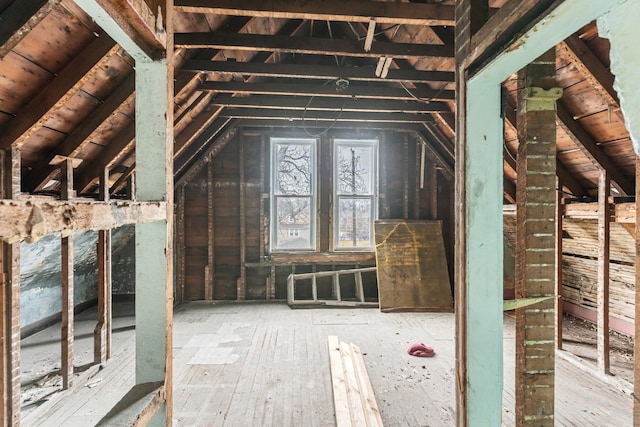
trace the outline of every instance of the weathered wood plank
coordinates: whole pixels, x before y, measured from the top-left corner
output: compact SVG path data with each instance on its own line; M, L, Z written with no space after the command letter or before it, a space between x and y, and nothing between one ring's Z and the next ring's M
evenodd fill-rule
M454 25L454 7L446 5L397 3L326 0L320 3L312 2L279 0L266 3L259 0L244 1L240 4L232 0L217 1L215 6L201 0L176 0L175 5L177 10L189 12L244 16L327 21L362 22L368 23L372 19L381 24L427 25Z
M427 114L408 114L397 112L382 113L380 112L357 112L338 110L340 111L327 111L279 109L226 108L220 113L220 117L243 119L245 118L269 120L276 119L283 119L291 121L318 121L333 122L337 121L366 122L415 123L433 122L432 116Z
M212 61L193 59L188 61L182 66L182 70L205 71L228 75L239 74L262 77L275 77L321 79L333 79L344 78L353 81L380 81L380 77L376 76L374 68L364 67L343 67L323 65L290 64L286 63L263 63L228 61ZM411 69L390 69L384 80L392 82L398 81L405 82L454 82L454 73L447 71L427 71Z
M0 218L2 218L0 230L0 239L6 242L35 241L47 233L61 232L65 234L81 230L97 230L114 228L125 224L144 223L160 221L166 218L166 202L139 202L119 201L115 202L75 201L42 201L36 200L28 201L15 201L1 200L0 205Z
M558 123L567 134L594 165L601 169L605 169L610 176L614 186L622 193L626 195L634 194L634 184L625 177L621 171L598 145L594 138L582 128L578 122L573 117L562 102L558 100L557 107L557 111Z
M235 33L210 32L206 33L175 33L175 46L181 48L208 48L259 51L272 51L285 53L351 56L378 58L382 56L405 59L419 57L453 57L453 46L440 44L416 44L404 43L376 42L369 52L364 51L361 42L342 39L296 37Z
M328 341L332 384L333 390L334 405L336 420L336 424L341 427L352 426L347 394L347 387L344 370L343 360L341 356L340 344L336 336L329 336Z
M60 0L37 0L35 1L15 1L10 3L0 16L0 21L3 25L0 28L0 60L10 51L34 28L44 19L53 8L57 6Z
M606 170L600 172L598 192L598 266L597 289L597 367L600 372L606 374L610 373L609 323L610 263L610 207L609 203L610 183L609 176Z
M69 99L78 90L82 87L95 69L97 64L106 62L112 56L117 54L121 49L106 34L102 33L95 40L73 59L65 67L51 82L47 87L36 95L28 104L24 106L14 119L9 121L4 127L0 140L0 147L4 149L14 146L19 148L50 118L52 113Z
M385 86L375 86L351 85L338 93L333 85L324 86L300 83L255 83L208 81L199 85L199 90L209 90L221 93L232 93L246 95L260 94L268 95L325 96L351 99L355 97L374 99L387 99L415 101L414 96L425 100L440 99L454 99L455 95L454 91L446 90L436 90L425 87L414 88L411 95L401 88Z
M239 97L228 94L219 94L211 101L212 105L218 105L228 107L245 107L298 110L323 110L335 112L341 109L346 111L381 112L430 112L435 111L448 112L449 108L444 103L435 101L426 104L408 100L399 101L384 99L346 99L318 96L310 103L308 99L284 95L255 95Z

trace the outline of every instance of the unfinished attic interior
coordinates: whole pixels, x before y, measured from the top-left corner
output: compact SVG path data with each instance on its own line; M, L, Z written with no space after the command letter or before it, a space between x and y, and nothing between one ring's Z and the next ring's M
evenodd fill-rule
M4 426L134 425L289 426L467 426L640 425L640 362L635 355L639 253L636 206L640 136L638 0L410 0L243 1L213 0L0 0L0 411Z

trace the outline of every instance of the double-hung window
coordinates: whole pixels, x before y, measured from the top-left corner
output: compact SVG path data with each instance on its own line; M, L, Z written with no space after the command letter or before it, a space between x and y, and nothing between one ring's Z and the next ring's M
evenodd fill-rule
M313 139L271 138L272 163L271 184L272 193L271 206L271 250L315 250L316 194L316 148L317 140Z
M377 211L377 140L335 139L334 144L333 178L334 186L334 250L363 251L373 251L373 226Z

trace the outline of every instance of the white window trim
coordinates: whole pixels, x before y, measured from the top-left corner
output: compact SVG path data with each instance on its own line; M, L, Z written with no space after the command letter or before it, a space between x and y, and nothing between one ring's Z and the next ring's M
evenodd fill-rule
M316 237L317 223L317 205L318 195L317 176L318 160L317 156L318 148L318 140L314 138L276 137L270 137L270 144L271 171L270 184L270 237L269 242L270 252L277 253L317 251L317 241ZM279 144L288 144L307 144L311 146L310 164L311 170L310 217L310 247L306 248L277 248L277 198L282 196L277 195L275 188L277 180L277 153L275 147Z
M332 224L332 244L334 252L372 252L375 248L374 221L378 219L378 201L379 197L378 188L378 158L379 140L376 138L367 139L349 138L335 138L333 141L332 174L333 187L331 196L333 201ZM362 247L339 247L339 206L340 196L338 192L337 166L338 150L339 146L359 146L373 147L372 172L372 181L371 186L372 190L372 194L368 195L345 195L344 197L371 200L371 211L370 246Z

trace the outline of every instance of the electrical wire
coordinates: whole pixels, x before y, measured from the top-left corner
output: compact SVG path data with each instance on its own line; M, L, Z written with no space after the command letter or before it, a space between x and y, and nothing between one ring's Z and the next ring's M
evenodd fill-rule
M305 125L306 114L311 103L315 97L313 94L309 100L304 109L302 117L302 127L304 131L308 136L316 138L321 136L325 134L334 127L341 117L343 112L344 107L346 104L347 100L345 99L339 111L338 115L331 124L330 126L329 126L321 132L317 134L313 134L309 132Z
M415 100L419 102L425 103L429 103L433 100L437 98L440 93L445 89L446 85L446 84L442 85L442 87L437 90L435 94L431 97L427 99L423 99L418 97L413 93L405 86L403 82L399 82L399 83L404 90Z

